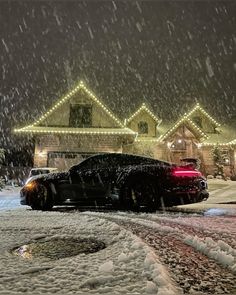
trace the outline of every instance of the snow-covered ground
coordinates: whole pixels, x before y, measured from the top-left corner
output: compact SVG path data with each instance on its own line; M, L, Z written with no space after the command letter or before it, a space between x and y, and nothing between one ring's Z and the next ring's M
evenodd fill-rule
M0 210L0 294L126 294L156 294L160 295L181 294L236 294L236 215L234 210L224 216L177 213L169 212L149 214L140 214L121 212L81 212L72 210L65 212L58 210L50 212L35 211L23 206L6 206L6 202L19 197L19 188L8 189L0 192L0 202L5 210ZM106 247L100 251L90 254L80 254L55 260L42 256L25 255L25 257L13 254L12 249L31 243L44 240L52 241L56 238L91 238L104 242ZM236 182L225 182L218 180L212 180L209 184L211 195L206 204L210 204L212 209L215 208L216 203L226 199L234 203ZM229 203L218 206L227 206L228 213L235 205Z
M207 200L199 203L191 204L182 206L178 206L178 208L187 209L195 209L202 210L211 209L209 212L213 214L224 214L227 212L231 214L235 214L236 216L236 181L232 181L230 180L226 181L219 179L209 179L208 182L210 196ZM220 208L222 210L214 210Z
M19 187L9 186L7 186L1 190L0 193L0 210L14 209L19 207L20 205L20 203L19 192L21 188Z
M23 209L11 210L0 214L1 221L0 225L1 233L0 264L0 294L36 294L57 293L66 294L102 294L106 293L113 294L182 294L185 290L174 280L178 274L173 275L168 265L163 263L163 257L142 239L124 226L119 222L145 227L150 232L158 232L158 240L164 233L165 237L174 237L204 255L218 265L222 271L227 270L229 278L225 277L223 281L230 285L236 271L236 251L235 247L236 225L236 220L229 217L201 217L194 215L190 216L180 215L137 214L129 213L105 213L87 212L81 213L77 211L68 213L58 212L43 212ZM17 247L42 239L51 240L55 238L91 238L100 240L106 244L106 248L95 253L89 254L80 254L76 256L55 260L44 257L32 257L28 255L26 259L20 256L12 255L11 250ZM205 235L204 237L187 230L189 226ZM205 276L212 274L213 270L207 268ZM191 254L188 260L191 266ZM214 290L211 294L217 294Z
M0 274L0 294L22 293L39 294L49 293L78 294L84 293L99 294L107 293L116 294L144 294L148 293L155 294L179 294L175 283L171 280L167 268L160 263L158 258L152 250L136 236L111 221L80 213L38 212L22 209L8 211L1 214L1 225ZM106 248L96 253L90 254L81 254L77 256L56 260L51 260L44 258L23 258L11 254L10 249L43 238L52 239L56 236L61 238L72 237L91 237L105 242Z

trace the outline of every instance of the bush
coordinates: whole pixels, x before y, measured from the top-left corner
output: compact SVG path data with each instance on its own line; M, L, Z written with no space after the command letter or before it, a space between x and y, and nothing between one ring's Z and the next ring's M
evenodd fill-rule
M229 178L233 181L236 181L236 175L232 176Z
M214 176L212 175L207 175L207 179L214 179Z

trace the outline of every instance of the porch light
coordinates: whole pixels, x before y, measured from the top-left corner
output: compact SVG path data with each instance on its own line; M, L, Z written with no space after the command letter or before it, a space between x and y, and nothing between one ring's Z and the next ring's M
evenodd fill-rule
M44 155L43 151L39 151L39 154L38 152L39 157L43 157Z

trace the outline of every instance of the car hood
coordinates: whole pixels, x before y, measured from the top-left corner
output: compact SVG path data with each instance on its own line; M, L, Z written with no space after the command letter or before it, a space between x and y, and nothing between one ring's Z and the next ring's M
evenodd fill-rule
M54 180L63 178L64 179L68 178L69 174L68 172L63 172L59 173L51 173L36 175L31 177L27 180L25 184L27 184L31 182L39 179L46 180Z
M25 185L37 179L42 178L47 174L38 174L40 175L36 175L31 177L26 180Z

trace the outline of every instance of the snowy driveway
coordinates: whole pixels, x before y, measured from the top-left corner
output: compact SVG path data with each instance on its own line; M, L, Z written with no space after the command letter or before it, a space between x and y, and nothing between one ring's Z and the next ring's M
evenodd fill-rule
M57 210L50 212L33 211L29 207L19 206L19 188L8 188L0 193L0 232L1 236L0 249L0 294L91 294L152 294L165 295L188 294L236 294L236 208L235 201L236 183L213 180L209 182L211 195L207 202L189 205L187 207L196 211L210 209L211 214L205 215L193 213L186 214L179 212L167 212L151 214L139 214L120 212L109 212L105 213L93 212L80 212L76 210L72 210L61 212ZM29 257L27 259L11 254L12 249L26 244L43 240L48 241L52 244L55 238L67 239L72 238L94 238L105 243L107 248L91 254L81 254L56 260L52 260L47 257ZM224 214L219 217L215 210L220 210ZM187 206L180 206L180 209Z
M235 294L236 290L236 218L231 216L205 216L194 214L171 213L159 214L139 214L119 212L107 213L70 211L70 213L56 212L43 212L30 210L19 209L0 212L1 245L0 250L0 294L117 294L151 294L166 295L189 294ZM67 257L56 260L52 260L47 257L20 257L12 254L11 250L17 247L43 239L51 242L56 238L67 239L72 238L92 238L105 242L106 248L91 254L80 254L73 257Z
M19 195L20 187L16 187L8 186L1 191L0 192L0 210L6 210L15 209L20 207L20 199Z

